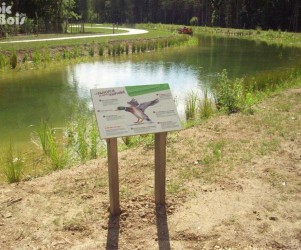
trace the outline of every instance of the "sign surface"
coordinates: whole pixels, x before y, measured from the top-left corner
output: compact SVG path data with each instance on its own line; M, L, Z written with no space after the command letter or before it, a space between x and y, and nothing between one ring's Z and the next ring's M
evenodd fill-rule
M149 85L133 86L110 88L96 89L91 90L91 94L100 133L102 139L114 138L118 137L144 134L151 133L157 133L178 130L182 129L180 119L168 84L158 84L154 85Z

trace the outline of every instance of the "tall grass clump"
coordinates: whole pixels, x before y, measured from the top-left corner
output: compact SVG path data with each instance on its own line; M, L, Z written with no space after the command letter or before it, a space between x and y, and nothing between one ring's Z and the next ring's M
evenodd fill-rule
M206 89L205 88L204 97L202 100L199 100L199 108L198 106L199 113L199 117L202 119L206 119L210 117L214 112L213 105L211 100L208 96L208 90Z
M132 54L136 53L137 49L137 47L136 43L133 43L132 46Z
M65 167L66 167L68 160L67 154L63 147L64 146L56 142L55 134L55 130L50 128L48 129L47 138L47 154L51 160L52 170L59 170L64 168Z
M43 61L47 63L49 63L51 60L51 54L49 49L47 48L46 47L43 51Z
M112 52L112 46L110 44L108 47L108 55L111 56Z
M75 59L79 57L80 57L80 51L79 46L76 46L73 51L73 58Z
M185 100L185 116L187 121L191 120L195 120L196 116L196 114L198 103L198 98L199 100L198 94L194 92L191 92L187 94Z
M89 50L88 51L90 56L93 57L94 57L95 52L94 49L94 44L92 44L89 48Z
M70 60L71 58L71 54L69 50L65 49L63 51L63 55L62 56L64 60Z
M103 44L99 44L99 54L98 52L99 56L103 56L104 54L104 49L105 49Z
M125 52L127 56L129 53L129 44L127 42L125 45Z
M90 151L89 156L90 154L90 159L96 159L97 157L97 147L99 134L97 126L96 121L94 118L92 121L91 128L89 133L90 141L90 145L89 147Z
M115 57L116 55L116 45L113 45L112 48L112 56Z
M32 56L32 59L35 66L37 66L41 64L42 58L40 51L36 50L35 50Z
M48 133L50 133L50 132L49 128L47 124L43 119L37 129L37 134L39 141L40 148L41 148L45 155L47 155L47 147Z
M80 119L77 125L77 136L78 134L77 141L77 147L78 145L77 151L79 155L82 162L85 162L86 158L87 160L88 152L88 144L86 140L86 131L87 133L86 120L84 119Z
M7 60L5 54L0 54L0 69L4 69L7 65Z
M17 157L14 156L13 149L12 145L10 143L10 145L7 152L5 156L4 163L4 167L3 172L6 179L8 183L13 183L20 182L21 180L22 175L23 165L22 157L20 152L18 152Z
M60 136L56 136L56 129L51 128L45 121L42 121L36 131L37 139L33 137L32 141L41 148L45 156L47 156L50 161L52 170L57 170L62 169L67 166L68 159L68 155L66 150L64 146L63 140L58 137Z
M23 58L22 62L25 63L29 61L29 55L26 53Z
M88 160L97 158L98 154L99 144L99 134L95 118L94 119L87 115L79 116L74 118L69 124L66 132L68 141L68 145L71 150L75 153L74 155L75 159L79 159L82 163Z
M216 83L215 82L214 95L217 109L221 110L225 110L228 113L235 113L240 111L243 109L245 98L243 88L243 79L239 79L231 80L228 78L228 74L226 70L223 70L222 73L218 74L218 79Z
M10 65L12 69L15 69L17 67L18 61L17 55L16 52L13 52L10 58Z
M121 53L121 44L119 43L115 45L115 47L116 55L120 55Z

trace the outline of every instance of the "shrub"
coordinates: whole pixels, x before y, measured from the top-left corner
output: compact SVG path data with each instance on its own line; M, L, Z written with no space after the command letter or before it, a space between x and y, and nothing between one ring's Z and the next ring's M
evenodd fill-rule
M238 112L242 110L244 104L243 85L243 79L236 79L232 81L228 78L228 74L226 70L223 70L222 73L218 74L218 82L214 91L216 105L217 109L223 109L227 111L229 113L233 113Z
M190 20L190 25L195 26L199 25L198 24L198 18L194 16L194 18L193 16Z

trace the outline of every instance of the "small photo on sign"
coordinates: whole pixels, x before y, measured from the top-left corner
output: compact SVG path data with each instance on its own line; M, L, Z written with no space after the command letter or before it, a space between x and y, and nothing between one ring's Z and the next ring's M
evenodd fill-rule
M180 119L170 89L169 84L156 84L152 85L147 85L106 88L100 89L92 89L91 94L101 138L105 139L151 133L165 132L182 129Z

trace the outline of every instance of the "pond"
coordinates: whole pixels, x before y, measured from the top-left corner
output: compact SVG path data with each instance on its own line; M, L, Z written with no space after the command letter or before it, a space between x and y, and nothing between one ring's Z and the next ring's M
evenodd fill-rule
M199 37L199 46L175 48L137 55L132 55L107 59L101 59L58 68L9 73L0 73L0 151L11 142L15 145L33 147L30 143L30 136L42 119L47 119L52 126L64 127L78 103L86 103L91 108L90 89L95 88L130 85L139 85L161 83L170 83L173 94L177 97L179 112L183 112L183 101L185 94L191 91L198 91L202 92L223 69L227 69L231 77L240 77L244 75L251 75L261 71L292 67L300 57L300 50L267 45L263 43L251 41L227 38Z

